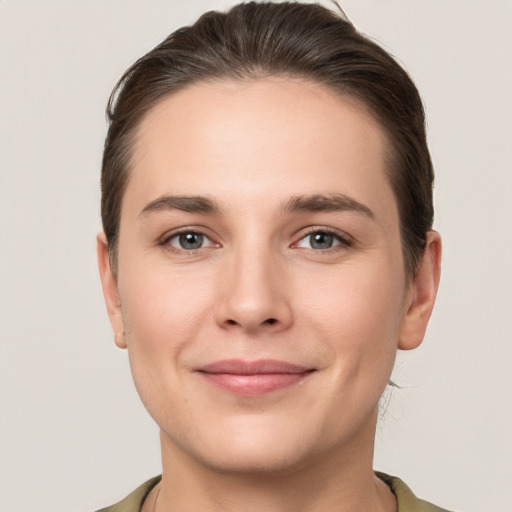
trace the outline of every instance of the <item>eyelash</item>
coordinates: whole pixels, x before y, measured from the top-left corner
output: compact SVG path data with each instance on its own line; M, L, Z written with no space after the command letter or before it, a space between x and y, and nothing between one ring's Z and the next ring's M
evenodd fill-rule
M173 233L162 240L161 245L171 252L190 255L195 253L204 249L220 247L220 244L213 241L212 238L200 230L189 228L185 228ZM299 240L291 245L292 248L301 248L299 244L310 236L317 234L332 236L337 243L331 247L323 249L317 249L310 247L302 247L303 249L317 253L329 253L338 250L349 248L354 245L354 240L347 234L341 234L337 231L326 227L315 227L302 234ZM184 235L196 235L204 238L210 242L210 246L187 249L171 245L170 241Z
M182 228L182 229L167 236L162 240L161 245L171 252L180 253L189 255L194 254L198 251L205 249L210 248L210 247L202 247L190 249L186 249L178 247L171 245L171 240L179 237L185 235L196 235L200 236L209 241L210 241L211 247L219 247L221 245L213 241L211 237L207 235L203 232L201 230L189 228Z
M292 245L292 247L297 248L299 243L315 234L322 234L332 236L338 243L331 247L324 249L302 248L317 253L329 253L335 251L349 248L354 245L354 239L345 233L341 234L339 231L326 227L315 227L303 234L299 240Z

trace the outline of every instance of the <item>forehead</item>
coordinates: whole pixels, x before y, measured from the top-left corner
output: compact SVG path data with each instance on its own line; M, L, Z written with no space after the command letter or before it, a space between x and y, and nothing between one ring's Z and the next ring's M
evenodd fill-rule
M387 140L383 129L355 100L337 95L324 86L312 82L276 78L246 82L200 83L184 89L164 99L149 111L140 124L133 149L132 172L126 193L141 201L149 201L163 194L189 194L212 195L232 202L236 196L243 202L258 201L284 195L341 192L364 202L365 196L394 203L385 170Z

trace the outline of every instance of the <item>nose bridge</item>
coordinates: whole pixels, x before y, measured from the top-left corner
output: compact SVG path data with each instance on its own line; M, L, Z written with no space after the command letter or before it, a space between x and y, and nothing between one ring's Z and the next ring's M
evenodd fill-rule
M286 327L291 322L291 311L284 284L286 271L284 263L269 243L264 243L260 240L246 241L233 247L226 261L221 278L223 282L222 288L223 292L218 305L218 323L224 327L239 328L248 331L254 331L260 329L267 329L277 330Z

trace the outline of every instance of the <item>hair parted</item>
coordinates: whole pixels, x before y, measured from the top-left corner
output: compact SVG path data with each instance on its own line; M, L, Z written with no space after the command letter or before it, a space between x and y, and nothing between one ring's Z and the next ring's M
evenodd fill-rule
M101 211L103 226L108 242L112 268L117 270L119 228L122 199L129 179L132 149L137 128L145 114L163 98L194 83L222 79L247 80L276 76L305 79L324 85L340 95L355 99L364 106L383 128L389 139L388 175L398 206L406 275L413 276L424 249L427 232L431 229L433 220L432 190L434 177L432 164L426 141L424 108L417 89L405 70L385 51L374 42L357 31L345 17L317 4L295 3L248 2L237 5L225 13L211 11L204 14L192 25L178 29L152 50L135 62L123 75L112 92L107 108L109 126L104 149L101 180Z

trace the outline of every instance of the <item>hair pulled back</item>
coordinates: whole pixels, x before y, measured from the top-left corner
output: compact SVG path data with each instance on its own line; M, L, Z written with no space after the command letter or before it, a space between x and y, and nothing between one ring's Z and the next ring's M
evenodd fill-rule
M317 4L249 2L237 5L225 13L210 11L201 16L195 24L178 29L156 47L133 64L123 75L113 90L107 108L109 127L104 149L101 180L101 211L103 226L108 242L112 267L116 272L121 207L123 196L129 179L131 154L136 130L144 115L163 98L189 85L203 81L222 79L247 80L275 76L307 79L324 85L335 92L359 100L383 127L389 139L388 177L398 205L404 262L407 275L413 275L425 246L426 234L432 228L433 216L432 188L434 175L426 140L424 110L418 91L405 70L382 48L361 33L343 16Z

